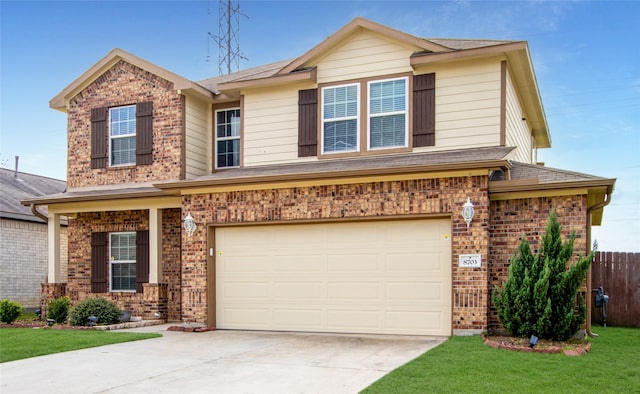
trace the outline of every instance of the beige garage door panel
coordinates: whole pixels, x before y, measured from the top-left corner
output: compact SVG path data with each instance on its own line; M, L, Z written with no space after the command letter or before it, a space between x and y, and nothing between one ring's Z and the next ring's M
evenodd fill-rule
M217 324L219 328L236 329L256 329L367 333L449 335L451 330L451 291L450 222L446 220L406 220L347 223L220 228L216 230Z

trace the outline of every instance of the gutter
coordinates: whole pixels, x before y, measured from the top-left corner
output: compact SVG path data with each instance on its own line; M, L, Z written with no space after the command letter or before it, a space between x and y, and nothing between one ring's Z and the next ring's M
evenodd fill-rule
M33 203L31 203L30 206L31 210L34 215L42 220L46 223L48 223L48 216L45 215L39 211L38 212L37 206Z
M587 247L590 247L591 243L592 212L606 207L611 201L611 195L613 191L613 186L610 184L607 188L605 201L598 203L587 209ZM590 300L585 304L587 305L586 330L587 335L592 338L597 338L598 334L593 333L591 329L591 318L592 310L590 296L591 298L592 284L592 265L590 264L587 274L587 294Z

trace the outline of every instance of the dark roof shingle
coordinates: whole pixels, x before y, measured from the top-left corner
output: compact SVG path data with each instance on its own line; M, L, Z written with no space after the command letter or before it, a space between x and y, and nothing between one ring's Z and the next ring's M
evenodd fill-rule
M31 221L43 223L43 221L32 213L30 208L22 205L21 200L40 197L63 192L66 188L66 181L31 174L22 172L18 172L17 179L15 176L15 171L2 168L0 171L0 217ZM44 208L40 210L47 212Z

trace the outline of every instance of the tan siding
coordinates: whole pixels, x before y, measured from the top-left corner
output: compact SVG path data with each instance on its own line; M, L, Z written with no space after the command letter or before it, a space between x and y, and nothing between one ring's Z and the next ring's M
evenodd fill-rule
M318 62L318 83L326 83L351 79L356 79L382 75L411 72L412 68L409 63L410 56L417 48L404 46L391 42L372 32L363 31L356 33L348 40L336 48Z
M436 72L436 145L431 147L418 148L414 151L427 151L451 149L460 149L487 146L499 146L500 139L500 57L491 59L475 60L437 65L432 65L419 68L416 72L420 74L430 72Z
M519 101L518 96L509 73L507 71L506 98L506 146L517 146L515 153L514 160L526 163L536 164L532 152L532 135L527 122L522 120L525 115Z
M244 166L250 166L285 163L290 162L316 160L315 156L303 159L298 158L298 143L297 139L298 131L298 90L311 88L315 86L308 84L299 84L282 87L273 87L242 92L245 96L244 107L244 145Z
M415 148L414 152L460 149L500 145L500 62L503 58L496 57L487 59L463 61L425 66L416 70L416 74L436 72L436 146ZM315 157L299 158L297 154L297 110L298 90L312 88L316 85L308 83L287 86L245 90L243 143L244 166L265 165L317 160ZM401 48L395 44L387 42L372 33L356 33L352 39L343 44L318 62L318 82L332 82L410 71L408 62L412 49ZM405 62L406 67L382 69L379 64L369 70L370 59L368 53L377 60L390 64ZM388 50L379 54L373 54L381 48Z
M188 179L207 174L211 166L210 161L211 153L211 112L207 103L195 99L191 97L186 97L186 177Z

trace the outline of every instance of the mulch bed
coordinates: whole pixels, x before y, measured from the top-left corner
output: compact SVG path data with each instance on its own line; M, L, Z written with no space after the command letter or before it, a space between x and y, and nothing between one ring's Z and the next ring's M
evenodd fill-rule
M4 323L0 323L0 329L7 328L25 328L63 330L97 330L101 331L140 327L166 323L164 320L159 320L141 321L120 323L109 325L83 326L73 326L66 324L55 324L50 326L44 321L39 321L36 320L32 321L17 321L11 324Z
M584 340L573 340L565 342L555 341L540 339L534 347L529 347L529 338L522 338L506 336L493 336L483 335L482 338L485 344L493 348L504 349L513 351L530 352L549 354L563 353L568 356L579 356L587 353L591 348L591 342Z

